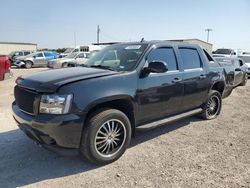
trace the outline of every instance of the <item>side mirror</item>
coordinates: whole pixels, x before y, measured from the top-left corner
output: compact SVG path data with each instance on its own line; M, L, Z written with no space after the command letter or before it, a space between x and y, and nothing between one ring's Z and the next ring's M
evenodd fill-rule
M149 74L150 73L164 73L168 71L168 67L166 62L158 60L157 60L150 62L147 68L146 66L143 70L143 74L144 76Z
M36 56L33 56L34 59L36 59Z

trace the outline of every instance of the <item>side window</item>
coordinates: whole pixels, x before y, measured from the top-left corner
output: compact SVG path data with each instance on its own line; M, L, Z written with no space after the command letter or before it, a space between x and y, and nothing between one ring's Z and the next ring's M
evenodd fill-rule
M196 49L186 48L179 48L179 51L182 59L183 65L183 69L185 70L190 69L201 68L201 62L200 57L197 50Z
M177 62L175 54L173 48L160 48L156 49L150 52L147 58L147 62L149 63L156 60L160 60L166 62L168 66L168 69L169 71L174 70L178 70L177 66Z
M81 54L78 54L77 58L84 58L85 57L84 53L79 53Z
M31 53L29 52L24 52L24 54L25 56Z
M43 54L42 53L38 53L37 52L36 57L43 57Z
M213 59L205 49L203 49L204 53L207 58L209 66L213 67L217 67L220 65L216 62L217 61Z

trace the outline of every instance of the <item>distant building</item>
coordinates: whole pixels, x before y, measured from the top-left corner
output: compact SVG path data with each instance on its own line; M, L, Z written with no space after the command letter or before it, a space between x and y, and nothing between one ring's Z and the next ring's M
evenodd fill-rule
M37 49L37 44L29 43L24 43L8 42L0 42L0 54L4 55L8 55L10 52L15 51L25 50L32 51L36 51Z
M184 42L195 44L199 45L205 49L211 54L212 54L213 44L205 42L205 41L198 39L195 38L191 39L182 39L168 40L169 41Z

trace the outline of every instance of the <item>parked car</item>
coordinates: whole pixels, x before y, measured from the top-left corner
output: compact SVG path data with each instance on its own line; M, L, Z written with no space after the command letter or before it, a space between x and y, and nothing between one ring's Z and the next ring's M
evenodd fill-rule
M46 66L47 68L48 61L54 59L58 58L58 54L56 52L48 51L39 51L23 57L16 58L16 60L14 64L15 65L18 67L23 67L27 68L36 67Z
M5 79L10 78L12 75L10 68L10 62L8 56L4 55L0 55L0 81L4 80Z
M220 57L215 58L220 65L224 67L228 75L233 75L233 86L235 87L239 85L246 85L248 78L247 71L247 67L244 63L242 59L238 58Z
M70 62L72 63L83 64L87 59L87 53L81 52L77 52L79 53L72 53L64 58L60 58L52 60L49 61L47 66L49 67L47 68L63 68L68 67L68 63Z
M245 54L237 57L239 57L239 58L243 60L247 67L247 72L249 78L250 76L250 53L249 55Z
M241 51L239 50L230 49L226 48L221 48L217 49L218 50L212 52L214 58L215 57L233 57L241 54Z
M67 67L74 67L81 66L83 64L90 58L94 55L98 53L100 51L95 50L97 51L93 51L89 53L86 53L86 58L85 58L81 61L75 61L73 60L74 61L70 61L67 63Z
M72 52L73 54L74 48L67 48L64 52L59 55L59 58L62 58L67 56L71 54Z
M92 57L81 67L44 71L28 76L22 76L17 79L14 93L15 99L12 105L13 116L21 130L29 137L46 148L59 152L68 152L79 151L89 160L98 164L105 164L115 161L123 154L130 143L131 137L138 130L148 130L182 118L198 114L206 120L214 119L220 114L222 98L227 96L227 87L222 66L209 66L209 61L213 61L212 57L197 45L185 43L158 41L144 42L125 43L109 46Z
M22 50L24 51L14 51L12 52L8 55L11 65L14 65L14 63L16 60L16 58L21 57L23 57L32 53L34 52L30 51Z

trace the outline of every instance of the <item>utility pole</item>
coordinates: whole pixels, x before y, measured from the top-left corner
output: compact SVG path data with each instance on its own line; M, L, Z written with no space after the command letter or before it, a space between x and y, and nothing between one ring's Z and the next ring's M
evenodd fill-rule
M75 49L76 47L76 32L74 32L74 39Z
M100 28L98 24L97 29L97 44L99 44L100 36Z
M209 29L205 29L205 32L207 32L207 44L209 41L209 35L211 31L212 31L214 30L207 28Z

